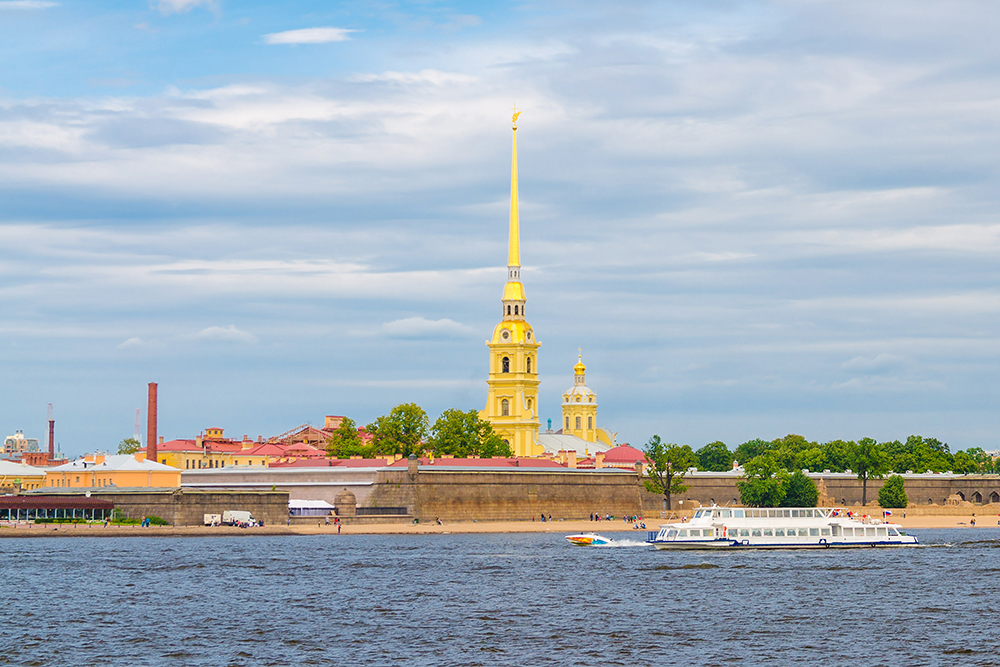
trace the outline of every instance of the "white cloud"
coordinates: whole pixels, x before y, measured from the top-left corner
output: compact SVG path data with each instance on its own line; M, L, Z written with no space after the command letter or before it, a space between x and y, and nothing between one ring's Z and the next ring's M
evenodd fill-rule
M477 77L458 73L454 73L431 69L425 69L418 72L401 72L389 71L378 74L369 74L357 75L350 77L350 81L365 82L388 82L406 84L418 84L427 83L438 86L453 83L472 83L478 81Z
M470 335L475 331L467 326L450 319L429 320L422 317L411 317L383 323L382 330L387 336L399 338L456 337Z
M854 370L869 373L875 373L898 367L906 361L901 357L886 353L881 353L873 356L857 356L842 364L842 368L849 370Z
M350 39L349 34L358 30L329 27L317 27L266 34L263 37L265 44L315 44L346 41Z
M133 337L124 341L115 347L118 349L125 349L137 347L141 346L143 344L143 340L138 337Z
M257 343L257 337L248 332L238 329L233 324L226 327L213 326L206 328L197 333L196 337L200 339L252 343Z
M29 10L49 8L59 6L61 3L42 0L2 0L0 3L0 10Z
M216 10L215 0L154 0L150 5L157 9L163 14L168 15L174 13L181 13L189 11L194 8L202 5L211 10Z

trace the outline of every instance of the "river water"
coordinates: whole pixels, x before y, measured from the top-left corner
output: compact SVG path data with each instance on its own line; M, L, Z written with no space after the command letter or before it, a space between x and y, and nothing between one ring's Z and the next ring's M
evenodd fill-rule
M705 553L659 552L647 547L572 548L560 534L178 538L56 538L0 540L3 600L0 665L725 665L753 662L759 665L1000 665L1000 528L913 531L925 546L901 549Z

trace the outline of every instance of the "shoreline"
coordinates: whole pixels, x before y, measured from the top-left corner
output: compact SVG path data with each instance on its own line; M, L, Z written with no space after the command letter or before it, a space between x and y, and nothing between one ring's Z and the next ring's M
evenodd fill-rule
M102 524L23 524L0 526L0 538L79 537L233 537L339 535L334 524L282 526L268 526L248 529L226 526L113 526L106 527ZM632 534L645 541L647 531L656 530L659 525L669 520L659 518L646 522L647 529L635 529L621 521L555 520L548 522L514 521L477 522L473 521L411 524L359 524L342 526L340 535L390 535L542 533L567 534L588 532L613 533L620 539L626 534ZM963 528L969 529L999 527L998 518L991 515L975 516L977 524L974 528L970 525L972 513L957 513L952 515L892 516L889 523L898 523L905 529L940 529Z

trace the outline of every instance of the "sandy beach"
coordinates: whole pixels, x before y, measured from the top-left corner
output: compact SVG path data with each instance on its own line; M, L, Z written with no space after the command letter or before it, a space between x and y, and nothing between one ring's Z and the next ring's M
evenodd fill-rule
M0 538L35 537L232 537L315 535L338 535L337 527L333 524L282 526L270 526L246 529L226 526L152 526L145 528L137 526L104 526L100 524L30 524L22 523L15 526L0 526ZM623 538L622 533L633 534L645 540L646 531L633 529L630 524L619 521L592 522L586 519L578 520L555 520L551 522L514 521L494 522L452 522L411 524L345 525L341 527L341 535L379 534L519 533L532 532L549 532L559 534L568 534L584 532L615 533L617 538ZM949 515L910 515L905 518L900 514L893 514L891 521L909 529L963 528L972 530L999 526L1000 518L992 514L984 515L976 514L976 527L971 527L972 513L966 511ZM666 519L646 520L647 530L653 530Z

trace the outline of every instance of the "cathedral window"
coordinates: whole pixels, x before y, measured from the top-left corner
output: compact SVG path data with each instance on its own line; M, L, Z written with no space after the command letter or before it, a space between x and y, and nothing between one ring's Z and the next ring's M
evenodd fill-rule
M532 410L532 399L528 398L530 399L527 399L527 408L529 411Z
M532 362L530 357L528 357L526 361L526 369L527 373L531 373L532 371Z
M578 416L575 419L575 426L577 430L581 429L581 418L582 417Z
M505 356L502 359L502 373L510 373L510 364L509 357Z
M592 416L588 416L588 429L593 429L593 418Z
M501 404L501 416L509 416L509 403L508 399L502 399Z
M516 304L514 307L514 314L517 315L518 313L518 307Z
M511 315L511 307L509 304L507 307L507 315Z

